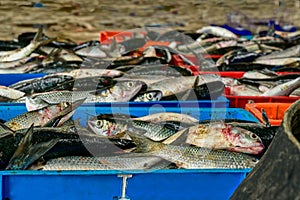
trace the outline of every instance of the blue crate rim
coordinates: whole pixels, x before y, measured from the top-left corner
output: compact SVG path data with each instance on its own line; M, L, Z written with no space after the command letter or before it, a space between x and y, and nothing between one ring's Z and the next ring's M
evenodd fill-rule
M193 173L247 173L251 172L252 168L246 168L242 169L164 169L154 170L156 169L150 170L63 170L59 171L53 170L6 170L0 171L0 175L2 176L9 175L110 175L131 174L165 174L174 173L178 174Z

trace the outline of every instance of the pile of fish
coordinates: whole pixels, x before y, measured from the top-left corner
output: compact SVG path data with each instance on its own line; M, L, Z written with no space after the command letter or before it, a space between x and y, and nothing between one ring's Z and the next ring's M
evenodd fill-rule
M141 117L130 116L123 114L102 114L90 117L86 127L71 119L73 112L84 100L72 103L60 103L37 110L21 114L0 125L0 147L1 151L0 162L0 168L10 170L28 169L51 170L148 170L178 168L197 169L237 169L254 167L274 136L275 131L274 127L266 127L261 124L253 124L215 121L217 122L205 123L185 114L167 112L153 114Z
M250 71L245 73L242 77L237 79L228 77L222 77L223 82L229 90L229 95L240 96L283 96L300 97L300 74L295 74L289 73L281 75L268 70L261 70L259 71Z
M120 170L185 168L190 169L232 169L251 168L255 166L275 135L276 127L267 127L262 124L222 121L204 122L187 115L176 113L158 113L141 117L131 116L119 113L90 116L86 125L72 119L75 109L83 103L96 102L123 102L130 101L141 102L167 100L185 100L214 99L223 94L225 86L229 88L231 95L279 96L286 95L299 96L300 77L296 74L279 75L273 72L284 71L299 71L300 55L300 32L285 33L272 30L249 39L238 36L223 27L207 26L190 35L193 39L182 33L171 31L161 33L147 29L140 33L133 33L131 38L123 37L120 42L115 38L105 42L89 41L79 44L70 41L45 36L40 28L37 33L25 33L20 35L17 41L0 41L0 73L43 73L41 77L25 80L0 87L0 102L25 103L28 111L0 124L0 168L9 170L26 169L55 170L100 170L113 169ZM227 78L212 74L201 74L200 71L249 71L240 79Z

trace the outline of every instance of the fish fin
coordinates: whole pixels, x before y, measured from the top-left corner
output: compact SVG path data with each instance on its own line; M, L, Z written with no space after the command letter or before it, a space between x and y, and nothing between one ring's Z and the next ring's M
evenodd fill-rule
M43 40L43 28L41 27L40 26L37 32L32 41L32 43L39 44L36 46L43 46L55 40L54 38L46 39L48 40Z
M5 123L0 122L0 127L1 127L7 131L7 132L11 134L15 134L15 131L10 128L4 124Z
M171 136L162 142L165 144L170 144L177 145L185 143L186 139L187 139L187 135L189 131L189 128L185 128L187 129L184 129L180 131L179 131Z
M262 114L262 118L264 122L266 127L271 127L271 126L268 115L267 114L263 108L261 110Z
M33 128L33 123L28 129L24 136L19 143L17 148L15 152L11 158L8 165L5 169L12 170L21 169L25 169L34 162L42 156L55 145L58 141L58 139L51 140L46 142L36 144L32 144Z

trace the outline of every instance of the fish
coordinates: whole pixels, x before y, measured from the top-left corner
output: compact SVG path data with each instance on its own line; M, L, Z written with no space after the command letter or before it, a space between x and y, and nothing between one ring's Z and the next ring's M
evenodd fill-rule
M34 127L32 137L32 144L36 144L48 142L52 140L58 140L54 147L52 148L43 155L43 159L47 160L60 157L69 156L110 156L120 152L126 149L130 149L135 147L134 143L131 140L102 137L96 135L85 128L79 125L73 123L69 123L65 122L63 126L59 127ZM0 164L0 169L5 169L14 153L15 153L19 143L27 132L27 129L21 129L16 131L8 130L8 127L0 126L1 128L5 129L6 133L0 136L0 147L1 151Z
M296 45L291 47L280 51L276 51L266 55L258 57L256 60L256 61L265 60L277 59L281 58L298 57L300 56L300 45Z
M74 79L72 76L64 75L47 75L42 77L36 78L23 80L8 86L11 88L26 93L26 95L30 95L36 93L45 92L53 90L66 90L66 89L70 90L72 87L72 85L68 85L64 84L65 82L74 81Z
M278 77L278 74L275 73L269 70L265 70L259 71L253 70L255 71L248 71L243 74L242 78L251 79L266 79L272 77Z
M224 28L216 26L205 26L200 29L196 30L196 33L202 34L207 33L205 34L210 34L221 37L226 38L238 38L237 35L236 35L232 32Z
M15 61L7 62L0 62L0 72L1 74L16 73L23 73L26 67L23 66L28 62L29 62L34 59L38 56L39 56L39 54L33 53L31 55L21 59Z
M259 160L252 156L246 154L234 152L223 150L213 150L209 148L196 147L192 146L182 146L167 144L162 143L153 141L140 135L135 134L131 132L126 132L130 136L137 146L135 153L138 155L153 155L157 156L174 163L180 168L191 169L240 169L251 168L255 167Z
M8 87L4 86L0 86L0 102L4 102L12 100L15 100L20 98L24 96L25 94L24 92Z
M56 104L60 102L69 102L76 101L84 98L86 103L97 102L124 102L128 101L140 91L143 85L143 83L139 81L120 81L111 87L103 89L98 90L82 91L69 91L65 90L59 91L53 91L42 93L36 93L30 97L35 100L40 99L47 103L51 105ZM23 102L26 100L21 98L18 102ZM95 84L95 89L97 86Z
M21 139L15 152L11 158L7 167L6 166L6 170L18 170L25 169L38 159L53 147L58 141L57 139L49 140L51 141L35 144L32 143L33 127L33 123L29 128L24 137Z
M186 77L177 77L164 80L157 82L154 83L149 86L148 85L148 90L158 90L162 92L163 96L164 97L169 96L182 92L186 91L189 89L193 88L194 84L195 85L197 78L196 76L188 76Z
M121 155L114 155L116 156L97 157L77 156L73 156L61 157L48 160L45 165L41 165L31 166L30 169L39 170L148 170L160 169L154 166L163 159L153 156L147 156L141 157L143 156L125 155L127 156Z
M204 147L214 149L214 150L223 149L230 151L258 155L264 150L264 146L260 138L254 133L239 127L234 127L228 124L217 122L215 123L204 124L200 124L188 128L188 132L186 137L186 143L194 145L200 147Z
M300 77L299 77L295 79L282 84L278 85L262 94L261 96L287 96L291 94L294 90L300 87Z
M300 58L298 57L290 57L286 58L277 58L261 60L256 60L252 62L255 64L261 64L273 66L282 66L291 65L299 62L300 60Z
M28 56L36 49L40 46L48 43L52 40L41 40L42 36L42 28L40 28L36 34L33 40L27 46L23 48L10 51L8 51L4 54L6 55L0 55L0 62L10 62L22 59Z
M104 76L109 77L119 77L125 74L121 71L113 69L94 69L86 68L88 69L82 68L79 69L75 69L68 72L55 73L57 74L55 75L64 75L71 76L75 79L82 78L95 77L99 76L100 77Z
M159 101L162 97L162 92L158 91L147 91L145 92L136 94L138 95L134 97L131 100L131 101L136 102L146 102Z
M141 117L134 118L134 120L139 120L146 121L154 123L169 121L182 122L182 123L197 124L199 123L199 120L189 115L181 113L169 112L158 112L160 113L156 113L148 115Z
M127 130L135 131L139 130L139 132L155 141L160 141L164 140L177 132L177 130L172 127L168 126L166 126L163 124L158 124L139 120L119 118L118 117L110 118L102 118L102 115L97 116L91 117L88 121L88 126L92 131L98 135L107 136L115 136L124 132Z
M232 86L230 88L230 95L239 96L260 96L263 94L257 89L259 88L248 85L240 84L242 85L238 85Z
M36 126L43 126L53 119L58 117L62 117L61 113L65 114L65 115L71 112L75 109L80 105L82 104L83 100L80 100L76 101L72 102L74 103L64 102L60 103L43 108L39 110L32 111L21 114L11 119L4 123L7 127L11 128L14 131L21 129L29 128L32 123Z

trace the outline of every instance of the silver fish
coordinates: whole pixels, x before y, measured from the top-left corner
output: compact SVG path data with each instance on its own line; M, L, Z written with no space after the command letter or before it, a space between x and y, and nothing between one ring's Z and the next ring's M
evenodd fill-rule
M128 156L121 156L99 157L90 157L74 156L62 157L48 160L46 164L41 166L33 166L29 169L55 170L145 170L150 169L156 164L161 161L161 158L152 156L136 156L132 155L132 156L126 155Z
M218 123L201 124L194 126L188 128L188 132L187 136L186 143L194 145L199 147L203 147L210 148L215 150L222 149L243 153L254 154L259 154L264 150L264 146L260 138L255 134L247 130L238 127L234 127L228 124L221 123L217 122Z
M43 126L48 123L52 120L58 117L63 117L61 113L67 114L71 112L75 109L80 105L82 104L82 100L80 101L75 102L72 104L68 103L64 102L65 103L60 103L43 108L39 110L27 112L19 115L15 117L4 123L6 126L15 131L21 129L25 129L30 127L30 125L34 124L34 126Z
M300 77L297 77L299 78L287 82L282 84L278 85L275 87L267 91L260 96L287 96L291 94L294 90L300 87Z
M54 91L43 93L39 93L32 95L32 99L39 101L39 99L49 104L55 104L61 102L73 102L81 99L85 99L85 102L124 102L128 101L139 92L141 88L143 83L139 81L125 81L123 82L119 82L115 85L110 88L104 89L97 91L64 91L66 90L60 91ZM24 102L26 99L21 99L17 102Z
M204 26L206 27L202 27L202 28L197 30L196 32L201 34L206 33L212 34L216 36L228 38L238 38L237 35L236 35L232 32L224 28L216 26Z
M4 101L15 100L20 98L24 96L25 94L25 93L18 90L13 89L5 86L0 86L0 101Z
M137 152L146 153L150 155L155 155L174 163L180 168L195 169L236 169L253 168L258 163L258 159L254 157L241 153L227 151L221 150L213 150L208 148L204 148L191 146L184 146L170 145L152 141L146 138L132 133L128 133L133 140L137 146Z
M122 76L124 73L118 70L104 69L76 69L69 72L57 73L57 75L67 75L72 76L72 77L77 79L78 78L85 78L89 77L104 76L115 77Z
M24 48L6 52L6 54L0 56L0 62L10 62L22 59L30 55L34 50L40 46L50 42L52 40L41 40L42 34L42 29L40 28L32 41L25 47Z
M156 113L141 117L135 118L133 119L138 120L139 120L151 122L155 123L160 122L171 121L187 123L191 124L195 124L199 123L199 120L189 115L184 114L180 113L168 112L163 112L159 113Z

